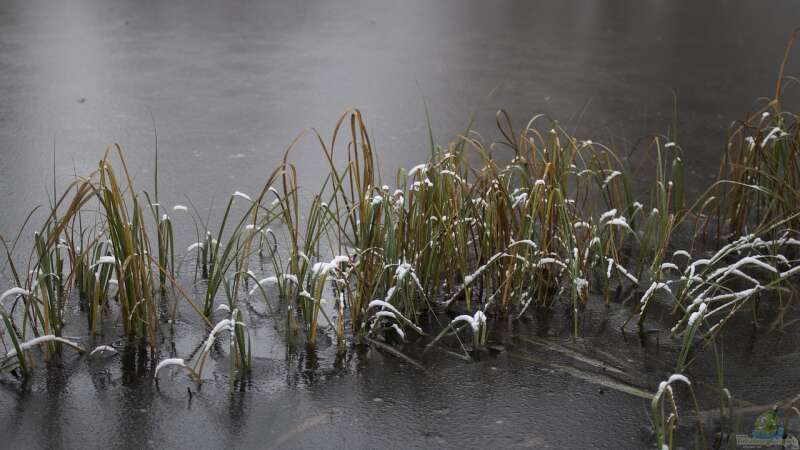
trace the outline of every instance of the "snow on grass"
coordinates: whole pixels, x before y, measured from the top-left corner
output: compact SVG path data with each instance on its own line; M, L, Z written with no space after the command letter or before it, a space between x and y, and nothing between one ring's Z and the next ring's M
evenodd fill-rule
M35 346L49 342L58 342L69 346L82 353L86 351L77 343L51 334L52 335L43 335L22 343L19 346L22 351L25 351ZM5 358L9 358L17 356L17 349L12 349L6 354Z
M187 252L190 252L196 249L203 249L205 246L206 245L202 242L196 242L187 247Z
M428 169L428 165L426 164L420 164L411 168L407 174L409 178L412 178L418 173L426 171Z
M603 188L606 188L611 181L618 176L622 175L623 174L619 171L614 170L606 177L602 185Z
M117 354L118 352L114 347L107 345L101 345L96 347L90 352L89 356L99 355L100 354L105 353L109 353L110 355Z
M171 366L177 366L185 369L189 369L185 362L183 358L168 358L159 362L155 369L154 373L154 377L157 378L159 373L163 368Z
M265 278L264 278L256 282L255 287L254 285L248 293L249 295L253 295L258 288L263 286L267 284L274 284L278 282L278 278L274 276L270 276Z
M616 216L617 212L618 212L617 209L612 209L603 213L599 218L599 222L602 223Z
M395 319L399 318L400 319L420 334L424 334L421 328L402 314L398 309L386 301L377 299L370 302L367 307L367 311L373 308L380 308L383 310L387 310L395 315ZM379 317L390 317L387 315L382 315Z
M32 293L20 287L13 287L3 292L0 296L0 305L4 299L10 296L26 295L30 295Z
M239 197L248 201L251 201L252 203L252 198L248 195L244 193L239 191L235 191L232 195L234 197Z
M671 291L667 284L663 282L653 282L649 288L645 292L640 300L640 304L645 304L655 292L659 290L663 290L671 294Z
M457 323L464 322L470 325L474 333L477 333L480 329L481 326L485 325L487 319L483 311L479 310L472 316L468 315L460 315L456 317L450 322L450 326L454 327Z
M345 255L338 255L329 262L318 262L313 265L311 270L312 276L317 277L325 276L331 271L339 268L340 265L347 262L349 263L350 261L349 257Z
M93 268L103 264L109 264L114 265L118 262L115 256L102 256L91 266L89 267Z

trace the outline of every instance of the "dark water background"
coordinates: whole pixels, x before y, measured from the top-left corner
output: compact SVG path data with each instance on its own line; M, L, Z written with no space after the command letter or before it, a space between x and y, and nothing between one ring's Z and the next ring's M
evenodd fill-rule
M162 204L184 203L187 195L202 207L219 206L233 190L252 192L260 187L295 134L313 125L327 135L339 114L350 105L364 111L386 175L419 162L429 155L423 98L427 101L437 142L442 143L465 126L473 114L478 131L494 138L494 112L505 107L520 124L536 113L546 112L583 138L614 143L624 152L644 133L668 131L676 94L680 136L695 191L702 190L716 170L729 124L755 108L759 97L772 95L779 63L791 29L800 25L800 5L795 1L407 1L400 2L342 1L2 1L0 11L0 234L13 234L32 205L46 202L56 146L56 182L61 186L95 166L107 144L122 143L140 188L148 187L152 176L153 119L159 134ZM639 448L649 446L647 401L557 371L530 359L580 365L561 354L519 340L517 336L565 336L564 329L541 322L522 323L494 338L502 350L471 364L443 353L423 357L430 375L376 349L338 356L333 345L311 349L290 347L266 320L253 329L256 359L252 380L232 387L224 360L209 367L210 379L191 399L185 389L196 387L181 376L165 377L157 391L148 372L152 364L133 350L108 359L65 358L40 368L26 389L6 375L0 383L0 448L155 448L286 447L364 448L421 447ZM799 385L797 335L761 338L744 324L731 333L729 389L756 404L771 404ZM600 313L579 345L604 350L644 374L637 384L651 387L668 372L660 361L672 361L674 343L623 338L616 330L625 312ZM326 165L309 140L295 154L303 180L314 187ZM202 327L179 322L177 350L182 357L202 339ZM713 361L698 362L698 376L713 379ZM797 56L788 65L788 73L799 73ZM75 311L74 333L84 329ZM113 328L101 342L115 341Z

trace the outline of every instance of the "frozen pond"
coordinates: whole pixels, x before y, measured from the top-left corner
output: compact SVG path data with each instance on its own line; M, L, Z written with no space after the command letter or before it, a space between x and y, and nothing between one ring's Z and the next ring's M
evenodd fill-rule
M677 116L680 139L698 189L714 177L730 123L753 110L756 98L772 95L784 45L800 18L797 1L552 1L291 1L12 1L0 1L0 234L13 234L33 205L46 203L53 163L60 185L94 168L107 144L118 142L126 149L132 171L144 186L152 175L154 125L158 133L162 198L171 205L188 197L206 208L238 189L249 193L262 186L291 140L305 127L317 127L325 136L348 105L363 110L388 178L396 168L413 166L428 157L425 102L437 141L444 142L474 119L475 127L493 138L495 111L504 107L518 124L543 111L582 137L611 142L626 150L644 133L665 131ZM471 364L447 354L426 354L419 359L428 372L375 348L339 355L325 342L314 348L288 345L267 321L254 327L256 359L251 380L231 387L227 366L213 367L201 392L184 376L165 377L157 391L150 374L153 361L133 350L101 361L65 355L64 359L39 369L25 388L6 374L0 382L0 432L4 447L49 448L232 448L255 447L304 448L483 447L492 448L640 448L651 445L645 400L562 369L581 365L565 354L542 345L540 338L567 343L568 329L536 321L519 324L494 339L495 348ZM745 392L752 388L756 405L774 401L764 366L786 386L796 385L797 335L778 342L758 342L743 325L733 336L753 344L731 351L730 363L743 377L727 382ZM627 313L611 311L608 328L594 323L579 345L598 349L622 362L636 360L637 384L650 390L665 373L658 363L677 349L654 339L644 343L616 332ZM314 182L327 169L317 147L308 144L293 155L304 178ZM205 332L197 323L186 323L179 345L191 349ZM754 358L779 344L791 358L780 360ZM75 312L74 334L86 330ZM795 57L786 71L796 75L799 64ZM713 378L713 362L698 365Z

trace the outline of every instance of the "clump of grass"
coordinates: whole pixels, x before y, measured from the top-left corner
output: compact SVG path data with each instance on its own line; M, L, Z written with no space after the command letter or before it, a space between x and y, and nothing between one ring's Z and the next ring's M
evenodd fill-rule
M800 197L800 157L797 151L800 140L800 129L796 115L778 110L776 102L772 102L760 112L735 125L722 165L718 189L719 205L717 210L719 232L725 236L736 236L761 228L766 228L793 215ZM794 218L785 225L797 230L800 220Z
M123 327L130 336L147 336L150 342L155 342L158 324L158 311L154 296L156 288L150 257L151 252L150 241L144 221L144 212L121 153L121 149L116 147L123 169L127 186L121 185L108 158L108 151L100 164L97 183L91 186L107 222L107 231L112 248L112 255L98 260L97 264L109 264L114 270L119 286L119 298ZM126 190L129 195L128 202L124 197ZM83 200L79 196L75 201Z
M30 276L21 278L12 253L17 241L10 248L3 239L8 261L18 289L26 294L14 296L22 303L21 311L17 310L18 300L9 311L4 308L3 315L14 342L26 342L46 336L56 337L42 341L49 356L58 352L64 343L61 334L64 324L64 310L73 285L77 288L79 298L86 303L90 331L94 332L113 298L119 305L119 319L128 337L155 343L161 320L154 295L168 282L174 283L172 258L165 258L171 251L171 224L163 218L156 223L161 241L160 261L151 256L151 243L140 198L135 190L120 148L112 145L106 152L97 169L86 177L77 179L55 200L43 225L34 235L34 243L28 265ZM116 154L123 169L124 181L120 182L110 160L112 153ZM84 229L83 214L93 215L94 225ZM23 368L23 352L16 348L17 358Z
M691 363L693 346L700 340L710 340L745 303L768 292L780 296L784 312L794 296L784 294L797 270L794 230L800 215L794 212L800 139L794 116L776 110L754 125L736 128L719 180L695 203L687 204L683 156L675 140L658 135L646 140L654 171L647 195L637 197L631 188L632 169L608 146L572 136L558 122L538 115L517 132L505 111L496 116L502 140L488 144L470 128L443 147L431 142L429 160L408 170L397 170L393 187L381 182L375 152L360 111L348 110L339 118L329 141L313 131L329 170L308 206L301 203L297 169L289 159L299 140L294 141L257 195L232 193L219 220L202 219L192 204L196 236L186 253L196 252L196 271L207 285L197 306L176 281L174 224L159 203L157 178L154 198L136 191L119 146L109 148L95 171L71 184L55 202L44 225L35 237L26 279L11 264L20 310L3 310L3 318L15 344L41 335L61 336L64 306L73 284L86 304L92 333L115 301L127 336L155 345L166 313L158 307L170 288L193 307L209 327L211 344L222 331L230 331L232 368L246 370L251 364L249 340L239 303L246 293L260 293L271 311L286 308L287 331L302 329L307 343L314 345L325 326L344 345L348 331L354 341L372 342L381 333L407 341L412 335L427 336L426 317L434 318L431 346L448 335L470 330L474 348L487 345L491 332L488 318L522 319L532 307L552 308L562 304L570 314L572 334L581 333L581 313L589 301L633 302L631 313L642 329L655 302L670 301L678 322L672 332L684 345L676 365L681 372ZM682 224L695 217L698 236L704 234L714 213L732 240L707 259L675 247L674 232ZM164 364L184 366L199 380L211 347L204 346L191 367L182 360ZM256 256L269 260L272 273L259 280L249 267ZM211 317L222 306L230 316L212 327ZM280 299L269 301L264 286L275 283ZM47 341L48 352L59 352L60 340ZM111 155L122 168L121 178L112 166ZM336 153L343 139L346 152ZM14 248L5 245L9 261ZM172 211L189 211L179 204Z
M800 128L797 115L782 109L782 92L785 81L784 70L794 41L798 34L796 29L787 45L777 79L774 99L744 121L734 122L731 128L729 141L721 167L715 194L718 199L716 214L718 219L717 234L734 237L765 228L773 228L774 223L783 222L789 229L799 229L800 219L795 215L800 194Z
M743 236L721 248L709 258L688 261L682 277L674 282L678 286L675 309L682 313L672 332L682 338L682 349L677 362L678 371L684 369L690 362L690 350L700 337L707 342L711 341L721 330L727 321L748 302L753 301L770 292L780 299L782 292L788 293L787 303L781 305L782 314L777 319L781 320L793 295L789 280L800 271L800 264L789 260L781 251L796 249L800 242L786 231L779 238L767 241L753 235ZM759 323L756 316L753 323ZM759 309L753 308L755 315Z

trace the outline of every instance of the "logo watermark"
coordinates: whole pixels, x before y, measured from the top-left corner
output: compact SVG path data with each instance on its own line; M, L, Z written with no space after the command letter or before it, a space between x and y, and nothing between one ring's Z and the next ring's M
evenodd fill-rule
M740 448L750 448L752 449L770 447L775 447L794 450L800 450L800 443L796 437L792 435L790 435L785 438L758 438L742 434L736 435L736 445Z
M777 407L769 411L763 413L756 418L751 435L741 434L736 435L736 445L740 448L770 448L774 447L795 450L800 450L800 442L797 437L786 433L785 428L785 422Z

